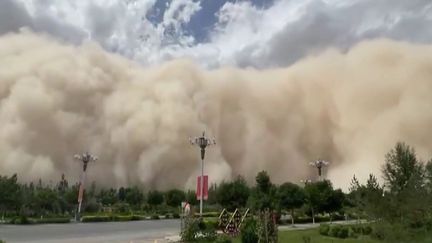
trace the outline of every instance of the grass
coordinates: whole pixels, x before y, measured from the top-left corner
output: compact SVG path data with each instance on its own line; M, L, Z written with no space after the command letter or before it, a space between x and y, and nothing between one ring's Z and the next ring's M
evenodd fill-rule
M376 243L381 242L373 239L368 236L360 236L355 239L351 238L343 239L319 235L318 229L310 229L306 230L299 230L279 231L279 242L284 243L298 243L309 242L304 240L306 238L310 238L310 243ZM240 237L238 237L233 240L233 243L240 243L241 241Z

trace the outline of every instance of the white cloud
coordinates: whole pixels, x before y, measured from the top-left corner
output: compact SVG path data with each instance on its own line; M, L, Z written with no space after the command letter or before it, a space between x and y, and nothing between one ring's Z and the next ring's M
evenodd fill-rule
M88 38L96 41L109 50L139 61L145 65L156 64L170 59L188 57L207 67L214 67L225 65L262 67L286 66L305 56L333 47L345 49L364 39L383 37L416 42L432 42L432 3L428 0L354 0L350 1L334 0L277 0L267 9L258 8L248 1L228 2L216 13L217 21L209 32L208 41L204 43L197 43L194 37L185 29L193 16L206 7L206 0L169 0L159 23L153 23L146 16L156 6L156 0L68 0L62 1L46 0L42 1L26 0L3 0L0 4L0 34L24 26L28 26L36 31L45 32L76 44Z

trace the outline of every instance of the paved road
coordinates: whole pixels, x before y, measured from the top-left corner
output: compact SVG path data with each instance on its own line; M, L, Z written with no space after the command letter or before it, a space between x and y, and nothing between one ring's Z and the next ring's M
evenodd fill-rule
M151 220L123 222L91 223L48 224L23 226L19 225L0 225L0 239L6 240L7 243L19 242L52 243L56 242L63 243L85 243L108 242L130 243L153 242L157 241L158 243L167 242L163 239L167 236L178 235L180 227L180 220Z

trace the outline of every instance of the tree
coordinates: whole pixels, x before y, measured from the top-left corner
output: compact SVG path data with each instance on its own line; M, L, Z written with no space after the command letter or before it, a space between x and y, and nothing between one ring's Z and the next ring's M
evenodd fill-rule
M294 209L301 207L304 203L305 201L305 197L306 197L303 189L299 186L295 184L291 183L288 182L281 185L278 189L278 196L280 207L284 209L292 211L291 212L291 219L293 225L294 223Z
M323 180L325 181L320 181L306 184L305 189L306 196L306 200L311 211L313 222L315 224L315 214L321 212L328 211L332 211L336 208L333 204L332 198L333 194L333 188L331 182L327 180Z
M149 191L148 194L147 199L147 203L152 206L156 206L162 204L163 202L163 194L160 192L156 190L152 191Z
M115 204L118 200L117 193L116 189L112 188L108 189L102 189L100 190L98 195L97 196L99 202L103 204L101 205L107 206L111 206Z
M119 201L125 201L126 195L126 191L124 187L120 187L118 191L118 197Z
M197 205L198 203L198 201L196 197L196 192L193 190L188 190L186 194L186 201L191 205Z
M402 224L406 229L422 227L426 224L428 212L430 205L426 184L428 175L427 168L417 159L415 150L405 143L397 143L393 149L385 155L385 163L383 167L383 174L385 182L389 192L384 195L385 200L382 200L386 210L381 210L377 211L377 216L384 219L391 224Z
M181 202L183 202L184 201L186 197L184 192L180 190L176 189L172 189L167 192L165 198L167 206L168 205L173 207L177 207L181 206Z
M266 171L262 171L258 173L256 177L256 186L259 191L265 193L269 193L272 186L272 184L269 176L267 172Z
M142 203L144 199L144 195L143 194L137 186L135 186L131 188L127 188L125 191L125 201L129 204L133 206L140 206Z
M230 182L222 182L219 186L217 190L217 202L222 206L229 210L233 210L237 208L241 208L246 206L250 192L246 182L244 178L239 175L234 181Z
M0 176L0 207L3 211L13 210L17 211L20 207L20 187L18 183L17 182L17 175L15 174L10 177L4 176Z
M413 148L404 143L399 142L390 152L386 154L385 159L385 163L383 167L383 171L384 179L386 182L386 186L394 193L399 193L403 191L407 188L414 189L419 189L422 185L424 180L425 174L424 168L422 163L417 160L415 152Z
M253 209L260 211L266 209L274 209L277 207L276 198L277 191L276 187L272 184L269 176L266 171L262 171L257 174L256 179L256 184L252 191L251 196L249 199L249 203Z
M430 194L432 194L432 159L428 161L425 167L425 176L428 189Z

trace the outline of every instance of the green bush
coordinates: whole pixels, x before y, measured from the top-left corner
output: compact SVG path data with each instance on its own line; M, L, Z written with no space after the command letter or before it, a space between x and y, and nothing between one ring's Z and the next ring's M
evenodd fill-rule
M132 221L136 221L145 219L145 217L144 216L136 215L132 215L130 219Z
M309 236L302 236L303 243L311 243L311 237Z
M180 215L177 213L173 213L173 218L176 219L180 218Z
M112 217L108 216L84 216L81 218L81 222L107 222L112 221Z
M11 224L23 224L23 225L27 224L31 224L34 222L25 216L24 215L20 215L22 216L12 218L8 223Z
M358 236L358 234L351 230L349 232L349 238L357 238Z
M171 218L171 214L167 213L166 215L165 213L165 219L167 219Z
M339 231L337 235L338 238L344 239L348 237L349 235L349 228L345 226L342 226Z
M323 235L327 236L329 235L330 227L328 224L320 224L319 231L320 234Z
M256 243L258 242L257 227L257 222L253 219L247 219L243 224L241 230L241 242L244 243Z
M338 237L339 235L339 231L340 231L342 227L339 225L335 225L331 227L330 230L329 235L333 237Z
M198 223L198 221L192 218L186 218L185 221L185 225L180 235L181 235L181 238L182 242L192 242L196 240L196 237L199 231L200 231Z
M160 220L159 215L152 215L151 218L153 220L159 220L159 218Z
M367 225L362 228L362 233L365 235L370 235L372 232L372 227L369 225Z
M351 225L351 228L354 233L358 234L362 234L363 232L363 227L360 225Z
M119 215L116 215L111 217L111 221L117 221L119 222L130 221L132 220L132 216L130 215L123 216Z
M63 223L70 223L70 218L43 218L41 219L37 219L36 218L35 223L42 224L46 224Z
M214 242L217 243L232 243L232 241L228 236L224 235L219 235L221 236L218 236Z

